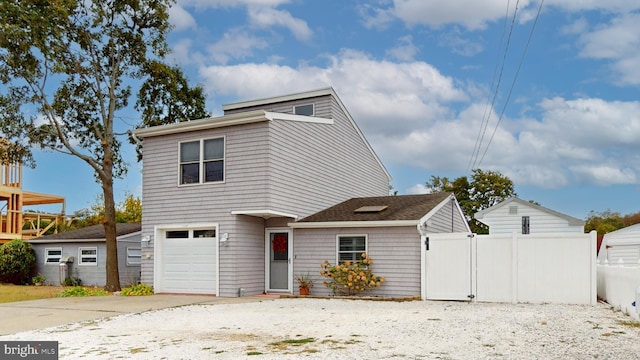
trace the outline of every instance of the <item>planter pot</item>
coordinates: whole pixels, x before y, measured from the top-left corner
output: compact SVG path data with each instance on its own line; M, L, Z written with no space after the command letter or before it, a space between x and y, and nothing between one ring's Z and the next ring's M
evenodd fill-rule
M304 296L309 295L309 288L305 287L300 287L299 289L300 295Z
M41 286L44 284L41 282L37 282L33 284L36 286Z

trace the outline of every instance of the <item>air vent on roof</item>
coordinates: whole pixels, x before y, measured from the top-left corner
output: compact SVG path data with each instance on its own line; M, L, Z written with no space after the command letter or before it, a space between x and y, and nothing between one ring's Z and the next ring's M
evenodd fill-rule
M380 212L388 208L388 206L384 205L381 205L377 206L363 206L359 208L354 210L355 213L367 213Z

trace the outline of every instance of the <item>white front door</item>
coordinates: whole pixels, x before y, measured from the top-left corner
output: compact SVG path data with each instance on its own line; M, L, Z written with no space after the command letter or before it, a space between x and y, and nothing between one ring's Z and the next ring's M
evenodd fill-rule
M265 236L265 262L266 266L265 273L265 287L268 292L292 292L292 252L293 248L292 229L267 229Z

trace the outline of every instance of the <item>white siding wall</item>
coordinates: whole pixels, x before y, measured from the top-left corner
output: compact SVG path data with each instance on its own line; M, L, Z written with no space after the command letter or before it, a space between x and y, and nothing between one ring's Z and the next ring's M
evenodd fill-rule
M427 229L427 232L432 233L443 233L464 232L468 231L466 223L466 220L458 210L453 201L448 201L441 209L431 216L430 220L430 224Z
M517 204L517 214L509 214L509 205L505 205L486 214L479 220L488 225L490 234L509 234L513 232L522 233L522 216L530 216L530 234L547 233L556 233L560 232L565 233L584 233L584 228L582 225L578 226L570 226L567 220L549 213L520 204Z
M372 291L360 295L387 296L420 296L420 237L415 227L389 227L387 228L349 228L327 229L294 229L294 275L309 273L314 280L314 287L311 291L311 295L332 295L331 290L323 285L324 278L320 275L321 264L326 260L335 265L337 260L336 243L338 234L358 234L367 235L367 241L368 255L373 259L372 270L375 275L385 277L385 283ZM294 282L294 293L299 291Z

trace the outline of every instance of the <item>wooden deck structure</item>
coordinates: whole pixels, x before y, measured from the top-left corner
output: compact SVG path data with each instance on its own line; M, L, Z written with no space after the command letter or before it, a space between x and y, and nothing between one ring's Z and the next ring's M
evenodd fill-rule
M16 239L29 239L41 236L51 228L57 229L56 225L69 221L65 213L65 197L26 191L22 190L22 166L18 164L2 164L0 176L0 244ZM61 204L61 213L54 214L43 212L24 212L24 206L46 205L49 204Z

